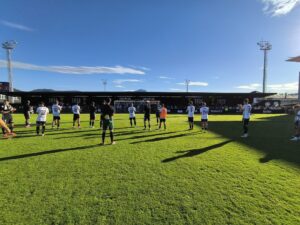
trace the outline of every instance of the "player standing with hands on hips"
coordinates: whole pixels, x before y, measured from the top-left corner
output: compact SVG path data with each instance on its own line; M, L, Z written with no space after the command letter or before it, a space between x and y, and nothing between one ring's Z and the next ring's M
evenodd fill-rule
M73 128L75 128L75 124L77 121L78 128L82 128L80 126L80 113L81 109L79 105L77 104L79 103L74 103L76 104L72 106L73 118Z
M249 136L248 133L248 127L250 120L251 113L252 107L250 103L249 105L249 100L247 97L244 101L244 105L242 106L240 106L243 113L243 124L244 134L240 137L245 138L247 138Z
M190 101L189 106L188 106L186 111L188 112L188 116L189 128L191 131L194 127L194 120L195 106L194 106L192 101Z
M60 127L60 115L62 108L63 107L59 105L59 101L57 100L56 99L56 103L52 105L52 111L53 117L52 126L52 130L56 124L58 130Z
M208 108L205 102L204 103L203 101L202 106L200 109L201 117L202 131L204 131L208 129L208 122L209 106Z
M136 126L136 117L135 112L136 114L136 109L133 104L133 102L129 108L128 107L129 117L131 127L133 127L133 121L134 123L135 128Z
M42 136L46 135L45 134L45 129L47 116L49 112L49 110L48 108L44 106L44 102L41 102L39 106L36 111L38 115L36 123L36 132L38 136L40 133L40 126L42 126Z

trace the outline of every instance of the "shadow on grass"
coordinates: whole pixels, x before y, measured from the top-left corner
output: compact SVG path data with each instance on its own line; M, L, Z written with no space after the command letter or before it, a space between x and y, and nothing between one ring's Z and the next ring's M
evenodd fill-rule
M5 161L19 159L33 157L44 155L53 154L62 152L73 151L83 150L92 148L99 147L98 143L97 145L92 145L77 147L61 149L50 150L48 151L38 152L26 154L13 156L0 158L0 161Z
M131 137L119 139L117 138L118 141L123 140L139 139L150 137L161 136L171 134L178 133L176 132L160 132L158 133L153 134L141 135L131 136Z
M242 134L242 122L238 121L213 121L209 123L209 129L213 132L219 134L228 139L234 139L239 143L245 145L249 147L257 150L265 154L262 158L258 159L260 163L265 163L269 162L273 160L282 160L293 164L299 167L300 165L300 148L299 143L294 143L289 140L293 132L293 116L283 115L278 116L268 117L258 119L260 120L250 121L249 130L249 137L245 139L241 138L237 138Z
M137 144L150 142L154 142L166 140L170 139L183 137L188 136L196 135L197 134L201 132L192 132L190 133L186 133L170 136L166 136L150 139L139 141L133 142L130 144ZM158 135L162 135L164 134L163 132ZM146 135L145 137L147 137Z
M166 163L174 161L181 158L193 157L206 152L209 151L222 147L227 144L233 141L234 140L229 140L221 143L206 147L200 149L196 149L184 151L179 151L175 153L185 153L185 154L169 158L162 160L162 163Z

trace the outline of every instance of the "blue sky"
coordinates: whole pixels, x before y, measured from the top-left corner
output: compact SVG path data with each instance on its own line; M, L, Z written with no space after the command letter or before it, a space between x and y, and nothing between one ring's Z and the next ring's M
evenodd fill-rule
M300 55L300 5L298 0L174 0L170 1L116 0L99 1L95 0L84 1L60 0L47 1L33 0L6 0L1 2L0 13L0 41L15 40L19 43L13 53L15 87L22 90L30 90L38 88L50 88L61 90L103 91L102 80L108 80L107 91L127 91L142 88L148 91L184 91L184 79L192 80L190 91L235 92L248 92L261 89L263 55L256 43L262 39L270 41L273 47L269 55L268 92L296 92L300 64L285 62L288 57ZM0 50L0 80L7 81L7 74L5 62L6 56L4 50Z

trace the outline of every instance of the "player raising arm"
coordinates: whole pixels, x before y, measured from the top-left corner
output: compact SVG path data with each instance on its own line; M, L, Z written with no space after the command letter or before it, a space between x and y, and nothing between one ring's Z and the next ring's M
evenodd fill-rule
M296 141L300 140L300 105L297 105L293 107L294 110L296 114L294 122L295 122L295 134L293 138L292 137L291 141Z
M111 101L111 99L107 99L104 104L103 107L102 112L104 117L103 122L102 140L103 141L99 144L104 146L105 142L106 131L109 127L110 132L110 136L111 142L112 145L116 143L114 140L113 127L113 118L112 118L114 114L114 108L110 105Z
M188 112L188 116L189 128L191 131L194 127L194 120L195 106L194 106L192 101L190 101L189 106L188 106L186 111Z
M80 128L80 113L81 109L79 105L77 104L79 103L74 103L76 104L72 106L73 118L73 128L75 128L75 124L77 121L78 128Z
M245 138L249 137L248 136L248 129L249 131L248 127L250 120L251 113L252 107L250 103L249 105L249 100L247 97L244 101L244 105L242 106L240 106L243 113L243 120L242 118L243 124L244 134L240 137Z
M201 117L201 121L202 129L203 131L208 129L208 122L209 106L208 108L205 102L204 103L203 101L202 106L200 109Z
M56 103L52 105L52 112L53 116L52 127L53 129L55 124L56 125L58 130L60 127L60 115L62 108L63 107L59 105L59 101L57 100L56 99Z
M135 112L136 114L136 109L133 104L133 102L129 108L128 107L129 117L131 127L133 127L133 121L134 123L135 128L136 126L136 117Z
M40 133L40 126L42 126L42 136L46 135L45 134L46 123L47 115L49 114L49 110L46 106L45 108L44 102L41 102L38 107L36 112L37 112L38 115L36 123L36 132L38 136Z

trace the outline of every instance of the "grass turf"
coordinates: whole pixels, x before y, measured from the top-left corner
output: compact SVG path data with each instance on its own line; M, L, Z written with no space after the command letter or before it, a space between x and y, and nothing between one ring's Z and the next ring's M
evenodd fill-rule
M193 131L189 131L185 116L177 115L169 115L167 131L156 131L153 125L151 131L142 131L142 115L138 115L138 128L129 128L128 115L116 115L114 120L117 145L100 146L100 130L88 128L88 115L82 115L82 129L71 129L71 115L62 115L62 130L51 130L48 124L45 138L35 136L34 128L26 129L22 127L23 119L22 115L15 115L17 138L9 140L0 140L0 224L39 224L122 224L156 224L300 224L300 144L288 141L292 133L293 117L284 115L254 115L250 127L250 138L241 140L241 116L210 116L210 131L203 134L197 125Z

